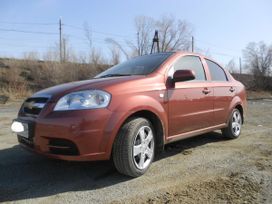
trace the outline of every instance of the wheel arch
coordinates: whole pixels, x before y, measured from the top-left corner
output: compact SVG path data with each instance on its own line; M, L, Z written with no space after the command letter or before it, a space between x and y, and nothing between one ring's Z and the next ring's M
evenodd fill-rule
M241 104L237 104L234 108L238 109L241 114L242 118L242 123L244 123L244 112L243 108Z
M165 132L163 123L157 114L149 110L140 110L136 112L135 112L128 116L126 120L124 122L121 127L129 120L140 117L144 118L151 122L155 132L155 147L156 153L158 153L162 151L164 147L164 140Z
M118 124L118 130L113 133L112 133L110 141L108 142L107 149L107 153L108 157L111 157L114 143L123 125L134 118L140 117L145 118L150 121L154 129L155 133L155 155L161 152L164 148L166 127L165 128L165 124L163 121L156 112L148 109L139 109L129 113L122 117L121 123Z
M237 97L234 97L232 101L230 106L229 107L229 114L227 120L227 124L228 124L231 113L233 109L237 108L240 112L242 116L242 123L244 123L244 111L243 102L240 97L236 96Z

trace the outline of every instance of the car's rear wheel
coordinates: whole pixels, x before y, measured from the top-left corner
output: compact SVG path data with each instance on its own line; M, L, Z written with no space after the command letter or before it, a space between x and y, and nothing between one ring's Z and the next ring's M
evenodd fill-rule
M241 113L237 108L233 109L231 116L229 120L228 127L227 127L223 129L222 128L222 132L223 136L229 138L234 139L239 137L241 133L242 121L242 117Z
M143 118L134 118L123 125L114 143L113 148L113 158L114 164L116 168L120 173L133 177L137 177L143 175L147 170L150 166L152 162L154 157L155 147L155 137L153 128L151 123L147 119Z

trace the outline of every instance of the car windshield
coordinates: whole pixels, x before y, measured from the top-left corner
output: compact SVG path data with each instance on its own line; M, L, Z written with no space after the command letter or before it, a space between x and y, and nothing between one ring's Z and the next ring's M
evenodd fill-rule
M140 75L146 75L151 73L161 65L169 56L173 54L173 53L168 52L170 53L160 53L136 57L127 61L114 66L96 76L95 78L111 77L118 76Z

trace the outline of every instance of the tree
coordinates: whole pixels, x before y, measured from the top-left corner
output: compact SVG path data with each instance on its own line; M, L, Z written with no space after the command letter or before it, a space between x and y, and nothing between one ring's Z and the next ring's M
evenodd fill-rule
M129 53L129 51L128 51L124 48L126 47L120 44L120 43L115 40L111 38L107 38L105 39L106 43L110 44L118 49L125 55L126 59L129 59L131 57Z
M106 42L112 45L120 50L120 51L125 57L127 59L131 58L131 57L144 55L149 53L151 48L152 43L152 39L155 27L155 21L153 18L145 16L138 16L137 18L136 16L134 23L135 23L136 33L136 39L135 41L127 40L125 41L125 45L118 42L115 39L109 38L106 39Z
M92 40L92 30L88 23L86 22L84 22L83 27L84 27L85 35L86 40L87 40L90 51L91 53L92 49L92 43L93 45Z
M182 50L189 50L191 43L192 30L188 23L185 21L180 20L176 20L173 16L163 16L161 19L156 21L156 27L158 28L159 34L160 46L160 50L163 52L167 51Z
M113 65L119 64L121 59L120 52L120 50L114 45L113 45L109 48L110 50L111 57L110 62L110 64Z
M263 42L256 43L251 41L243 51L244 57L246 62L246 66L250 71L253 75L255 80L255 84L257 88L261 88L265 89L272 85L268 77L271 76L272 68L272 45L268 46Z
M121 43L116 40L111 38L107 38L106 41L108 43L114 45L124 54L127 59L131 58L133 56L138 55L138 56L150 53L154 31L157 30L159 31L160 51L164 52L168 51L183 50L189 50L191 43L192 29L190 25L185 21L175 19L173 16L164 16L158 20L156 20L150 17L144 16L139 16L135 18L136 40L132 41L125 41L125 44Z
M229 71L229 72L234 73L237 71L237 66L235 62L235 59L231 59L226 65L226 67L225 65L226 69L230 70Z
M89 58L89 63L90 63L97 68L101 65L99 64L103 64L105 61L100 50L93 46L93 40L92 29L87 22L83 22L85 23L83 24L85 37L89 47L89 54L88 52Z
M137 43L135 47L138 56L144 55L145 54L149 54L152 43L152 39L154 31L155 25L155 21L153 18L145 16L139 16L135 18L135 24L137 35L136 43L137 41ZM130 46L133 47L133 43L130 43Z
M62 48L63 49L59 50L59 42L54 44L56 45L55 46L49 47L46 53L43 54L43 59L47 61L59 61L64 62L73 61L77 61L77 60L76 54L73 49L70 45L69 41L68 36L64 36L62 39ZM60 51L61 53L61 58L63 59L60 59Z

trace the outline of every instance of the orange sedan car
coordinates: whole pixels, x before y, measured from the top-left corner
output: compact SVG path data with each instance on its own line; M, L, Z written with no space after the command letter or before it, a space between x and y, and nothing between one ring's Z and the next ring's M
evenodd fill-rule
M13 121L11 129L16 133L20 144L30 150L57 159L82 161L99 160L108 160L112 158L117 170L121 173L134 177L144 174L152 163L155 153L160 152L166 144L186 138L221 129L223 136L230 138L239 138L246 108L246 96L244 86L234 78L216 62L201 55L185 52L167 52L141 56L132 59L112 67L98 75L94 79L63 84L37 92L23 103L17 118Z

